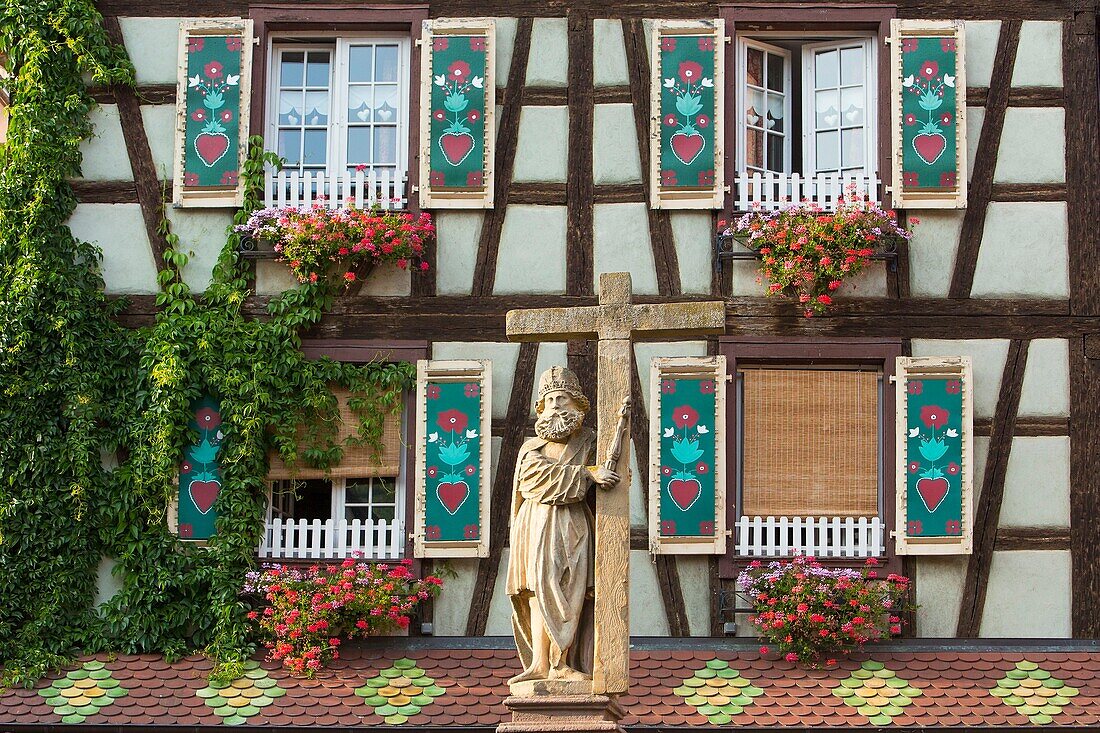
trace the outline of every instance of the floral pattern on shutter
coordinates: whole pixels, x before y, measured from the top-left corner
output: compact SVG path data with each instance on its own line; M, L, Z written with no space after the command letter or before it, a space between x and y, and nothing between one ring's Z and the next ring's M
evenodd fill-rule
M892 120L894 205L899 207L916 208L963 208L966 203L967 159L966 152L966 99L963 27L961 21L923 21L893 20L892 25Z
M490 469L491 385L491 363L487 361L419 361L418 365L417 408L415 556L420 557L485 557L488 549Z
M426 208L489 208L493 206L492 180L495 127L495 28L492 19L438 19L424 22L422 42L420 189L422 206Z
M215 503L221 488L221 475L218 457L222 441L220 404L207 395L192 404L193 417L188 426L198 434L198 441L186 447L180 470L176 531L181 539L196 540L207 540L215 534L215 525L217 514Z
M177 121L174 172L175 204L183 206L230 207L240 205L242 198L240 170L246 153L252 44L251 21L217 22L202 21L181 23L177 97Z
M897 364L897 506L896 535L899 554L969 554L972 545L973 401L972 371L970 359L959 357L899 357Z
M650 545L652 553L721 554L725 551L726 508L725 497L725 405L726 359L719 357L655 358L651 366L650 439Z
M651 207L656 208L718 208L722 207L723 119L723 70L724 20L702 21L655 21L652 54L654 60L651 94L651 159L650 163Z

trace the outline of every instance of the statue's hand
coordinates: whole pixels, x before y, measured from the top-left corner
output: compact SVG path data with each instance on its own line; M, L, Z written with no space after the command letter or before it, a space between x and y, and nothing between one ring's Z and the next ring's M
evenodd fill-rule
M618 484L621 480L619 474L609 469L602 467L589 468L594 483L595 481L601 488L608 489L612 488Z

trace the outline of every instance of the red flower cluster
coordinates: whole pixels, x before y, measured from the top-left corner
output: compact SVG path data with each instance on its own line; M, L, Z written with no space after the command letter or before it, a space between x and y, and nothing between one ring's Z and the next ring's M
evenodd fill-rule
M280 660L291 674L311 676L327 662L338 658L341 637L369 636L379 632L408 627L414 607L422 601L438 594L442 581L433 575L418 580L408 570L411 560L404 560L398 565L374 564L348 559L339 565L313 566L304 571L276 565L266 566L262 573L251 573L244 589L246 593L259 593L267 604L247 614L269 651L269 659Z
M789 562L771 562L766 566L756 560L738 577L738 586L751 602L755 612L752 622L763 639L774 644L788 661L833 664L835 660L824 660L829 654L857 649L866 643L901 633L904 614L911 609L908 599L909 578L891 573L881 580L876 570L877 560L869 557L863 570L826 568L811 557L797 556Z

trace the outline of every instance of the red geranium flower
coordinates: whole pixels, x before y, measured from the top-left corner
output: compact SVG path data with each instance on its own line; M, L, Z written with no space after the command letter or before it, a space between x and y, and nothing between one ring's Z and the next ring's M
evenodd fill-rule
M703 68L699 63L692 61L686 61L679 64L678 75L683 82L689 84L697 83L701 80Z
M673 421L679 428L683 429L696 426L699 418L698 411L687 405L676 407L673 413Z
M214 429L221 425L221 415L215 410L208 407L204 407L196 412L196 421L200 428L205 430Z
M949 415L948 411L940 407L932 405L926 405L921 407L920 418L928 428L938 428L942 427L946 424Z
M448 79L463 83L469 78L471 72L469 64L464 61L459 60L452 63L448 68L447 75Z
M443 430L460 432L465 430L468 423L468 419L466 415L457 409L450 409L440 413L437 419L437 423Z

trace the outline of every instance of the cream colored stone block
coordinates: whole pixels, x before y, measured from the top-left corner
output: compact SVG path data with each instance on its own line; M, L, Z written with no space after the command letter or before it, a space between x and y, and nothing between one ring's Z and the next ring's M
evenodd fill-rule
M616 86L629 84L629 77L622 22L618 19L594 19L593 24L593 67L595 87Z
M1030 342L1019 407L1019 416L1068 416L1070 407L1069 380L1069 346L1067 341L1062 339L1038 339Z
M707 355L707 343L703 341L682 341L678 342L636 342L633 347L642 389L643 400L647 411L647 415L651 415L653 407L650 401L650 377L653 359L664 357L699 357Z
M80 150L82 157L81 169L83 178L87 180L132 180L133 177L116 104L105 104L94 107L89 116L94 135L80 144Z
M964 213L960 210L938 210L930 209L912 213L921 223L908 225L913 234L909 248L911 295L918 297L944 297L948 295Z
M157 293L156 269L140 209L137 204L79 204L67 223L76 238L97 244L102 251L101 272L107 293Z
M593 164L594 181L595 185L608 184L642 183L642 173L632 104L596 104L594 110Z
M631 636L665 636L669 634L668 625L654 563L647 550L630 551L630 587L629 591L630 631Z
M565 244L567 224L567 212L566 207L522 205L509 205L503 226L498 256L495 292L499 294L526 293L560 293L565 291Z
M1012 86L1048 86L1059 87L1063 85L1062 62L1062 23L1058 21L1023 21L1021 28L1020 39L1011 81Z
M503 87L507 86L509 71L514 48L514 44L518 23L516 18L506 17L495 17L496 59L495 74L497 87Z
M533 21L531 48L527 70L526 83L531 86L566 86L568 78L568 51L567 20L563 18L538 18Z
M449 566L458 575L445 579L440 593L433 603L433 635L438 636L465 636L468 616L477 578L478 560L474 558L452 558L447 561Z
M970 356L973 364L973 381L975 418L992 417L1000 391L1000 384L1008 349L1008 341L1003 339L950 340L925 339L912 339L912 356Z
M173 176L173 150L175 142L175 124L176 110L174 105L142 105L140 109L143 121L153 158L155 172L159 181L171 180Z
M916 602L919 606L915 613L915 636L927 638L950 638L955 636L963 586L969 558L965 556L921 556L914 559L915 569L914 575Z
M226 244L227 237L226 228L232 225L233 217L229 210L204 209L175 209L167 206L166 211L173 231L179 238L179 250L189 255L189 261L183 272L184 279L194 292L203 292L208 286L212 277L212 270Z
M1070 497L1069 436L1050 437L1017 437L1013 439L1005 480L1005 490L1000 516L1000 525L1004 527L1021 527L1044 526L1068 527L1070 523Z
M968 163L967 172L968 181L972 179L978 144L983 123L984 123L984 107L967 106L966 134L967 142L967 159Z
M998 40L1001 21L968 21L964 24L965 38L965 57L967 86L987 87L990 82Z
M714 234L712 228L712 218L709 212L671 212L669 215L679 268L682 292L686 294L709 294L713 268Z
M481 229L484 219L483 212L463 211L441 211L435 213L436 235L437 288L440 295L467 295L471 293Z
M1009 107L1006 112L995 172L995 183L1057 183L1066 181L1065 158L1065 110L1061 108L1039 108Z
M973 297L1014 297L1065 298L1069 296L1067 210L1065 202L994 202L989 204L972 290Z
M979 633L980 637L1037 638L1068 638L1072 634L1071 611L1071 557L1069 551L994 551L990 570L984 612Z
M526 106L521 110L514 170L514 180L518 182L565 182L567 174L568 150L568 108L564 106Z
M513 634L512 619L512 607L510 599L506 592L506 587L509 556L509 548L503 548L501 554L485 628L485 636L509 636Z
M138 84L155 84L176 83L177 73L179 38L179 27L184 18L174 17L159 18L149 17L121 17L119 21L128 55L135 63L135 79Z
M709 557L703 556L680 555L676 557L676 561L689 629L690 636L710 636L711 603L710 588Z
M655 268L649 234L648 214L644 203L598 204L594 208L594 287L598 287L600 273L625 271L631 274L634 294L654 294L658 293Z
M443 342L437 341L432 344L432 358L438 360L456 360L487 359L492 361L492 414L494 418L502 418L506 416L519 352L519 344L513 343L479 342Z

